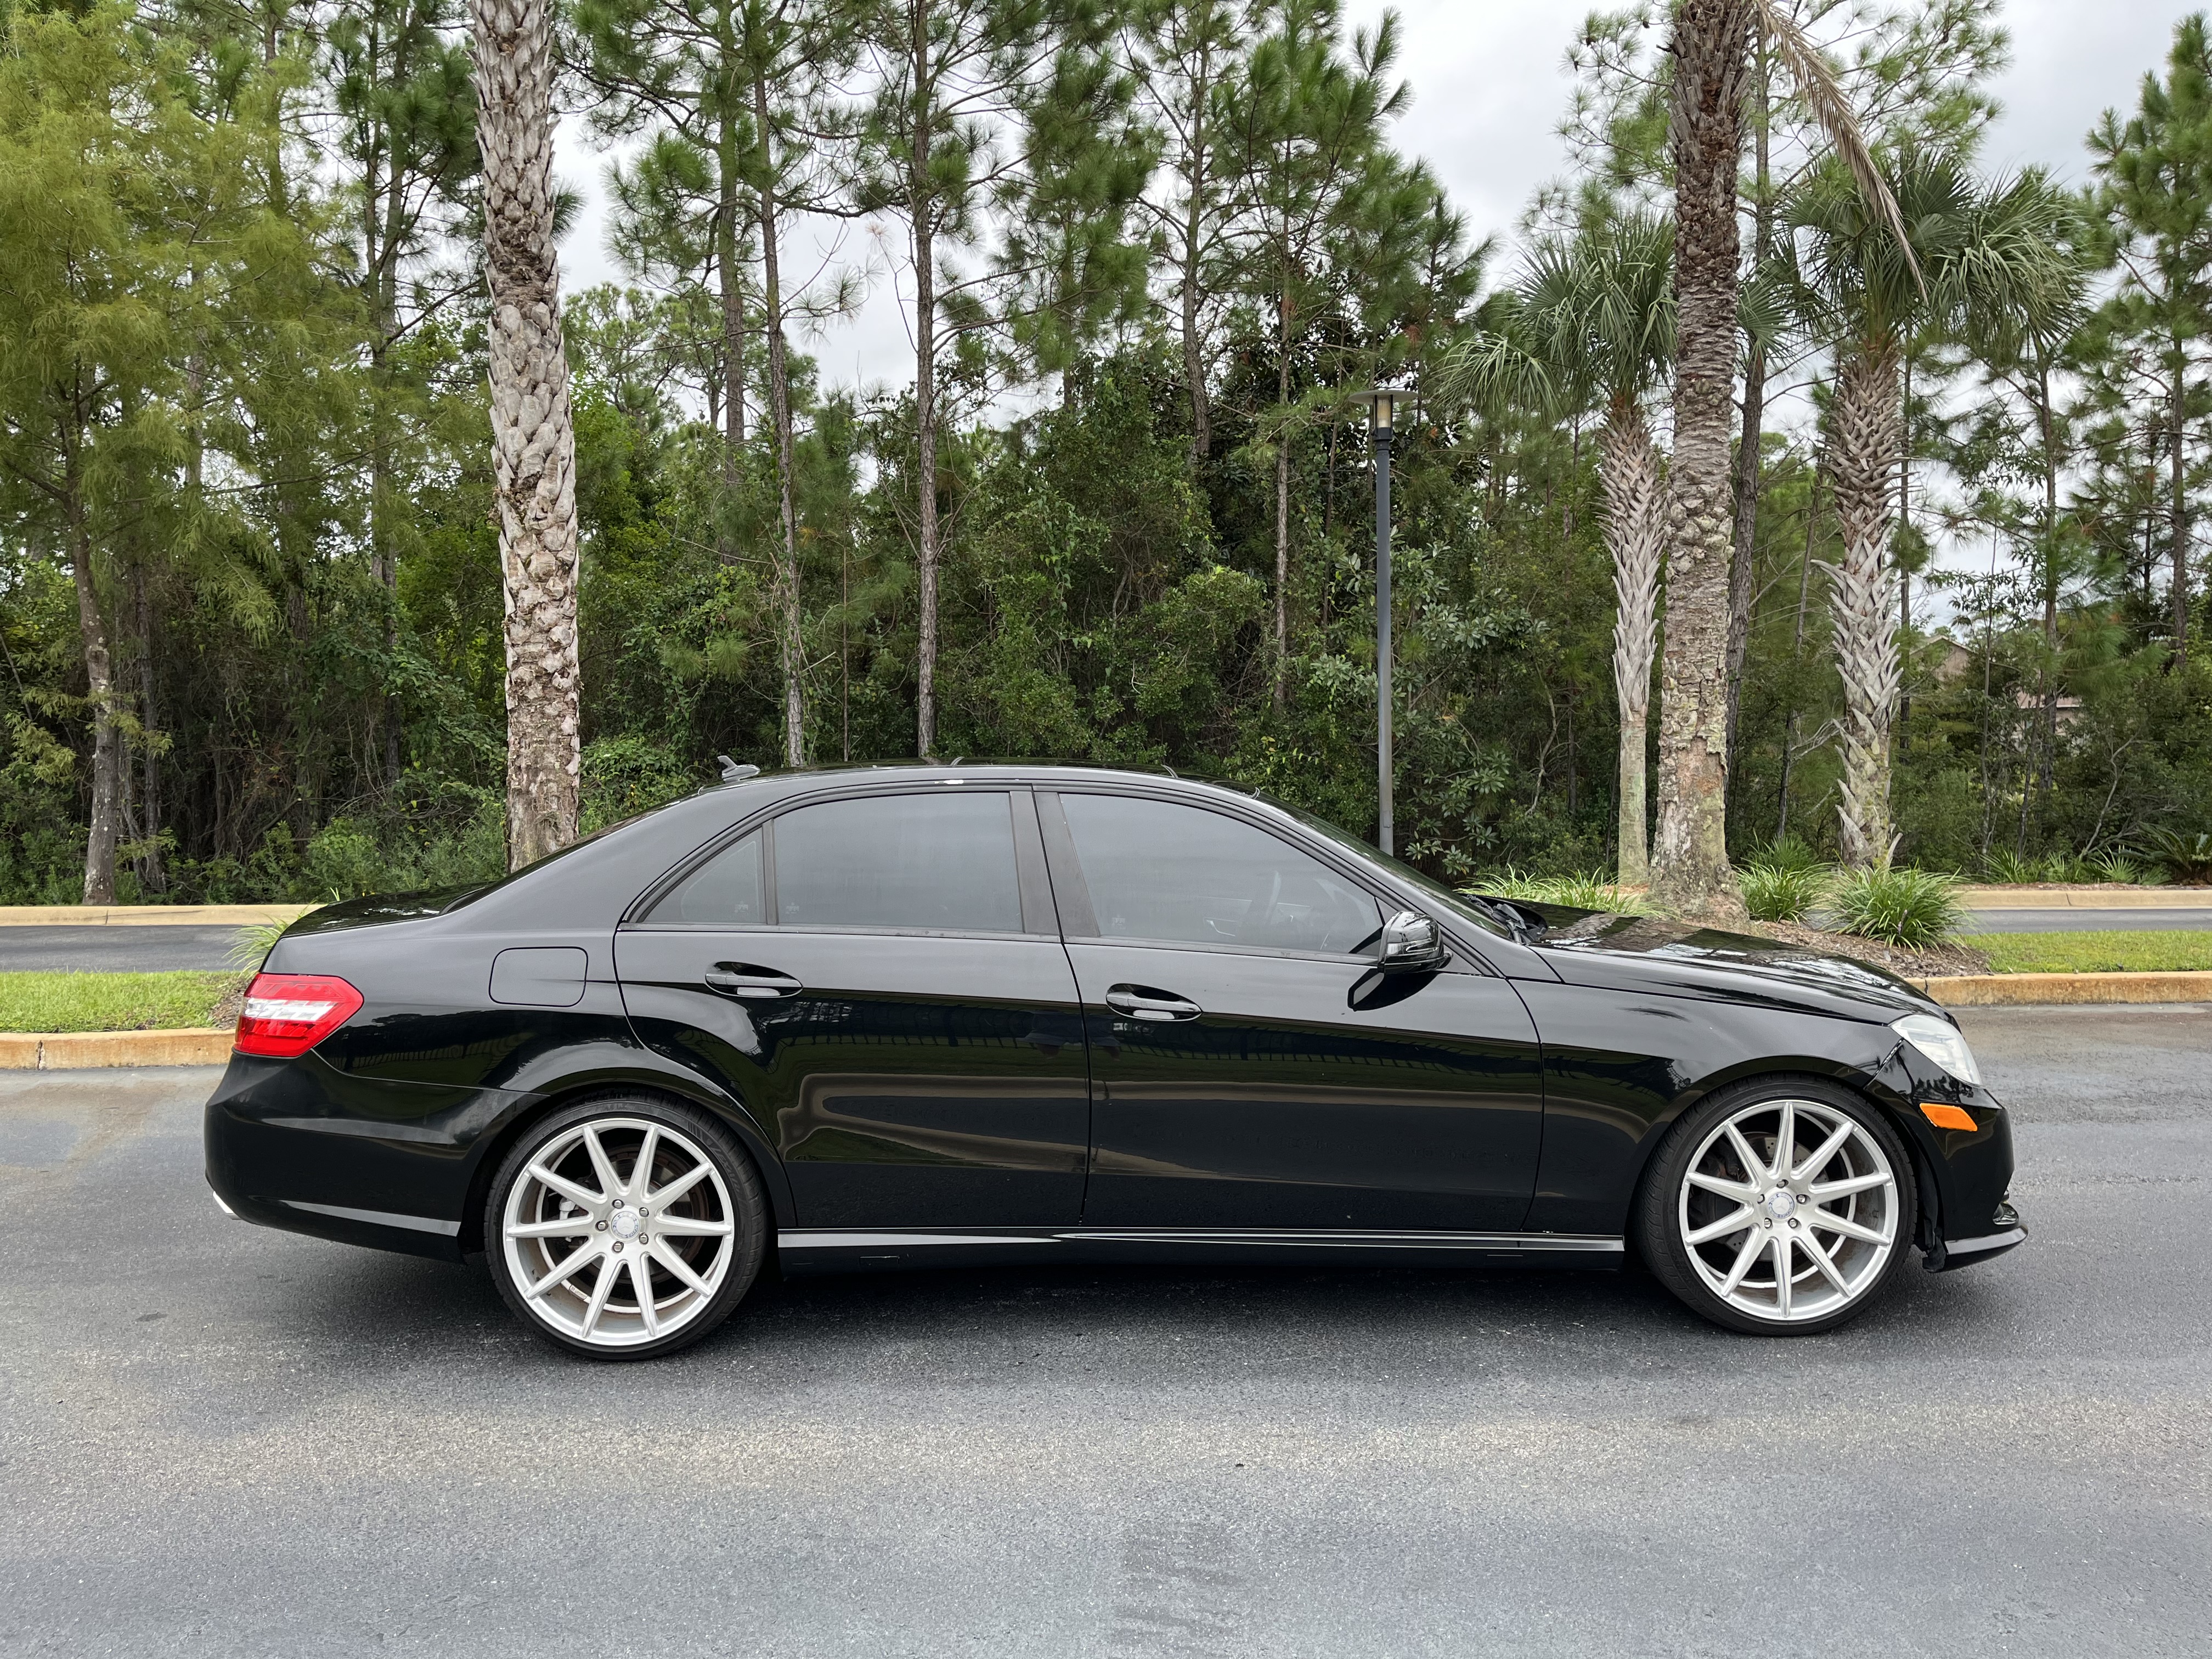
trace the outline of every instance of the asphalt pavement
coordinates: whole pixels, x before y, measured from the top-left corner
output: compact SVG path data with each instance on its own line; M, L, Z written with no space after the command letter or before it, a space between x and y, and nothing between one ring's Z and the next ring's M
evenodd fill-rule
M82 971L142 971L228 969L233 966L229 953L242 930L230 926L35 925L0 927L0 971L44 970Z
M1824 1339L1750 1340L1704 1326L1643 1276L1412 1271L978 1271L774 1285L701 1347L641 1367L556 1355L516 1326L481 1273L257 1230L222 1218L201 1182L198 1114L211 1072L0 1075L0 1654L145 1655L666 1653L824 1659L848 1656L1699 1655L2203 1655L2212 1616L2212 1010L1972 1010L1962 1016L1995 1086L2015 1109L2026 1248L1944 1277L1911 1271L1885 1304Z
M1980 910L1969 912L1962 933L2047 933L2051 932L2166 930L2212 931L2212 908L2203 908L2077 909L2074 908Z

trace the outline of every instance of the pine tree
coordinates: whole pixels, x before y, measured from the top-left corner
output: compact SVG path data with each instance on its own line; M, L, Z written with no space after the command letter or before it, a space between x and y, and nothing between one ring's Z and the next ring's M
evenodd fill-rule
M2088 138L2100 185L2097 199L2111 227L2121 285L2111 305L2112 327L2145 340L2156 362L2166 404L2161 427L2166 474L2166 539L2170 565L2168 603L2174 654L2186 659L2191 589L2189 556L2192 522L2188 474L2191 430L2212 402L2212 375L2207 373L2207 343L2212 343L2212 38L2203 14L2185 18L2177 27L2164 82L2154 73L2144 76L2136 112L2124 124L2109 110Z

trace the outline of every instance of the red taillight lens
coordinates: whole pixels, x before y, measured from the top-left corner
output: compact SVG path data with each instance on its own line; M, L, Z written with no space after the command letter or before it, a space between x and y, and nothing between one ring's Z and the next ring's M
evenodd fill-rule
M347 981L333 976L260 973L249 986L234 1036L235 1051L252 1055L291 1059L305 1054L356 1012L363 1005L362 994Z

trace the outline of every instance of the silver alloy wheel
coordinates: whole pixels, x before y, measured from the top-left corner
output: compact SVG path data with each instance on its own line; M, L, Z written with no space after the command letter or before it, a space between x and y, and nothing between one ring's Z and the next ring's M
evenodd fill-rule
M1834 1106L1807 1099L1760 1101L1733 1113L1709 1133L1691 1159L1677 1201L1677 1219L1684 1250L1707 1288L1730 1306L1765 1322L1804 1322L1834 1315L1878 1284L1895 1248L1901 1206L1891 1160L1865 1127Z
M539 1319L573 1340L611 1350L657 1342L693 1322L714 1302L735 1254L734 1212L728 1187L710 1157L690 1137L666 1125L632 1116L611 1115L572 1125L539 1147L511 1184L501 1221L506 1264L515 1290Z

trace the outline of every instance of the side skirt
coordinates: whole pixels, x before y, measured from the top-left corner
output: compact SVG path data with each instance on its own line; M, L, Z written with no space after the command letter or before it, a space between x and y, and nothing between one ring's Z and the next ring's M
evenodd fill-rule
M871 1231L786 1230L777 1235L781 1264L787 1273L860 1272L978 1265L1115 1264L1288 1265L1388 1261L1446 1265L1617 1269L1625 1258L1620 1237L1546 1233L1129 1228L874 1230Z

